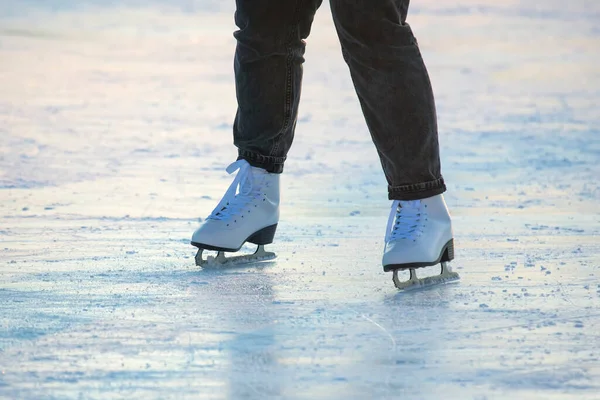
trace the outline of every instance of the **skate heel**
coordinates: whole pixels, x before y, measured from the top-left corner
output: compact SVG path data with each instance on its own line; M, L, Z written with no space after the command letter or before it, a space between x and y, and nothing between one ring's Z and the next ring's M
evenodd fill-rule
M277 224L275 224L264 228L256 232L246 240L249 242L254 244L261 245L271 244L273 241L277 226Z
M445 250L440 261L441 262L448 262L453 260L454 258L454 248L453 239L451 239L451 240L447 242Z

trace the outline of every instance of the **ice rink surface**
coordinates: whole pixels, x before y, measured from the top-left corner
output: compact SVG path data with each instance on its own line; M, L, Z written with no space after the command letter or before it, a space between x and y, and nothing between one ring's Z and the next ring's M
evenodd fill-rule
M232 70L233 1L202 1L0 0L0 398L11 399L336 399L600 399L600 4L596 1L413 0L409 17L429 69L437 100L444 175L448 184L446 199L453 215L457 258L451 265L463 276L459 283L399 294L380 264L389 203L384 179L341 55L327 5L321 8L308 41L303 96L295 141L283 178L282 218L273 246L277 260L234 268L196 268L189 238L201 219L209 214L233 179L223 170L237 155L230 136L235 104Z

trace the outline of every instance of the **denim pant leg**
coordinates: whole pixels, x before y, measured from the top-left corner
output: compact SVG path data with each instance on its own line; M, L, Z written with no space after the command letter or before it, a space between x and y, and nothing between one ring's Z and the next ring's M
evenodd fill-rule
M239 159L245 159L253 166L263 168L270 172L281 173L285 159L293 141L301 89L303 56L305 49L304 39L308 37L315 13L323 0L236 0L235 22L239 29L234 33L237 43L234 61L235 78L238 107L234 124L234 143L238 148Z
M388 194L390 199L405 200L421 199L443 193L446 188L441 174L440 167L436 111L430 80L415 38L406 20L410 0L331 0L332 13L341 44L344 58L349 67L355 88L369 129L379 155L388 183Z

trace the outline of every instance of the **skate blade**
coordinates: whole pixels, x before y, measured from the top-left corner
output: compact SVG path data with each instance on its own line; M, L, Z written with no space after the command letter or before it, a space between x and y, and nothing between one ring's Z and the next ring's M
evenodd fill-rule
M393 270L393 281L397 289L405 291L435 286L451 282L460 280L460 277L458 273L452 271L451 267L446 262L442 262L441 273L438 275L422 278L418 278L415 269L410 269L410 279L406 281L400 281L397 273L401 270Z
M209 256L205 259L202 258L203 249L199 249L195 258L196 265L205 268L214 267L229 266L250 263L261 261L270 260L276 258L275 253L266 251L265 250L263 245L259 245L257 249L253 254L225 257L224 252L219 251L216 256Z

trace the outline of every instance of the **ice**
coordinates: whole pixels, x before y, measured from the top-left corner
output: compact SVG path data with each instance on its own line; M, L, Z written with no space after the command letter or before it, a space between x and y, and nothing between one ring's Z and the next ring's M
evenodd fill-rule
M275 242L266 248L278 255L274 260L222 268L196 268L189 240L199 221L210 213L232 180L223 169L237 157L230 136L235 104L232 70L234 2L216 1L0 1L0 399L75 398L271 399L388 398L417 399L597 399L600 392L600 112L600 30L600 5L590 1L412 1L409 19L429 68L437 100L444 175L449 186L446 198L454 219L456 258L450 265L462 277L458 283L399 293L380 264L389 205L384 178L343 61L326 4L319 12L307 47L303 96L295 141L282 180L282 215Z

